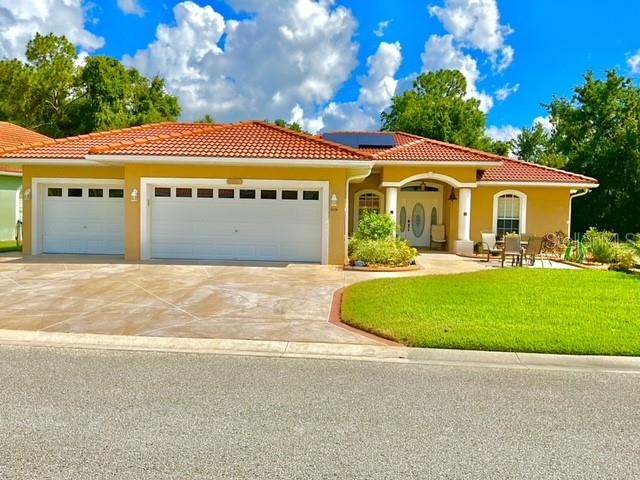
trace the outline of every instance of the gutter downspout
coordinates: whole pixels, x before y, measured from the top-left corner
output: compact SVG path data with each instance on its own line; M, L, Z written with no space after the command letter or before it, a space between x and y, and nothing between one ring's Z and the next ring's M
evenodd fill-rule
M567 236L571 239L571 227L573 204L573 199L579 197L584 196L591 192L591 190L589 189L583 189L583 190L573 194L570 194L569 211L568 232Z
M363 180L368 177L371 173L373 168L373 163L368 168L367 174L363 174L347 177L346 181L345 190L345 212L344 216L345 220L344 225L344 253L343 264L347 265L346 264L348 260L348 241L349 213L349 200L350 196L349 187L350 183L356 180Z

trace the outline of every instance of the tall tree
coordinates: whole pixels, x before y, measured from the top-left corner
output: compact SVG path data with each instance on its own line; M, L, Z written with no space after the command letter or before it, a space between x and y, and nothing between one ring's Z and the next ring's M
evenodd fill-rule
M596 79L591 71L584 76L584 83L574 88L573 98L554 98L548 108L555 126L553 141L558 152L567 158L567 169L597 178L601 185L590 194L579 199L573 215L575 229L582 232L591 226L613 230L622 233L640 232L640 141L640 88L630 79L622 76L614 70L607 72L605 80Z
M383 130L408 132L434 139L469 147L493 150L493 143L486 135L486 116L480 109L480 100L467 97L467 85L465 77L458 70L442 70L434 72L427 72L417 77L413 83L413 88L393 98L390 108L381 114ZM497 145L496 149L503 151L503 146Z
M556 168L563 168L566 164L568 158L557 151L553 136L546 132L541 123L537 123L532 127L527 127L523 128L517 137L511 141L511 152L518 158L528 161Z
M73 45L63 36L37 34L29 43L26 50L26 63L15 60L0 60L0 118L5 119L54 137L125 127L163 120L174 120L179 116L180 108L177 99L166 92L163 79L157 77L150 79L140 74L137 70L125 67L119 60L104 56L88 57L84 66L79 66L77 51Z

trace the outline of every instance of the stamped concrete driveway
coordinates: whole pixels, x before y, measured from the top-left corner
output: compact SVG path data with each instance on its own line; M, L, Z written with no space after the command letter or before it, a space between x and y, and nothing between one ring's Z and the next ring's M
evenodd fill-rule
M54 332L206 338L221 338L375 344L374 340L329 323L333 294L337 289L354 282L376 277L461 272L487 268L485 263L444 254L430 254L419 257L425 267L423 271L391 274L348 272L336 267L313 265L244 265L184 263L129 263L117 258L72 256L0 257L0 329L36 330Z

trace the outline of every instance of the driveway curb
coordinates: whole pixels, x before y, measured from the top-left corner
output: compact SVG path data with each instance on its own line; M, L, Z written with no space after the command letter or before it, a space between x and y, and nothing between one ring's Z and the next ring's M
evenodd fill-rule
M156 337L22 331L17 330L0 330L0 345L101 350L142 351L276 357L285 358L308 358L386 362L473 367L491 367L530 370L537 369L558 370L595 371L640 374L640 357L556 355L529 353L497 352L414 348L389 346L251 340Z

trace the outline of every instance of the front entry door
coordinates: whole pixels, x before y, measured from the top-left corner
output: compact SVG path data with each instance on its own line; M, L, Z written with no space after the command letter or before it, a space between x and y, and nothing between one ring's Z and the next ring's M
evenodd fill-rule
M399 196L398 202L399 206L398 223L398 236L406 239L413 247L430 247L431 233L431 225L439 223L441 218L441 192L402 191Z

